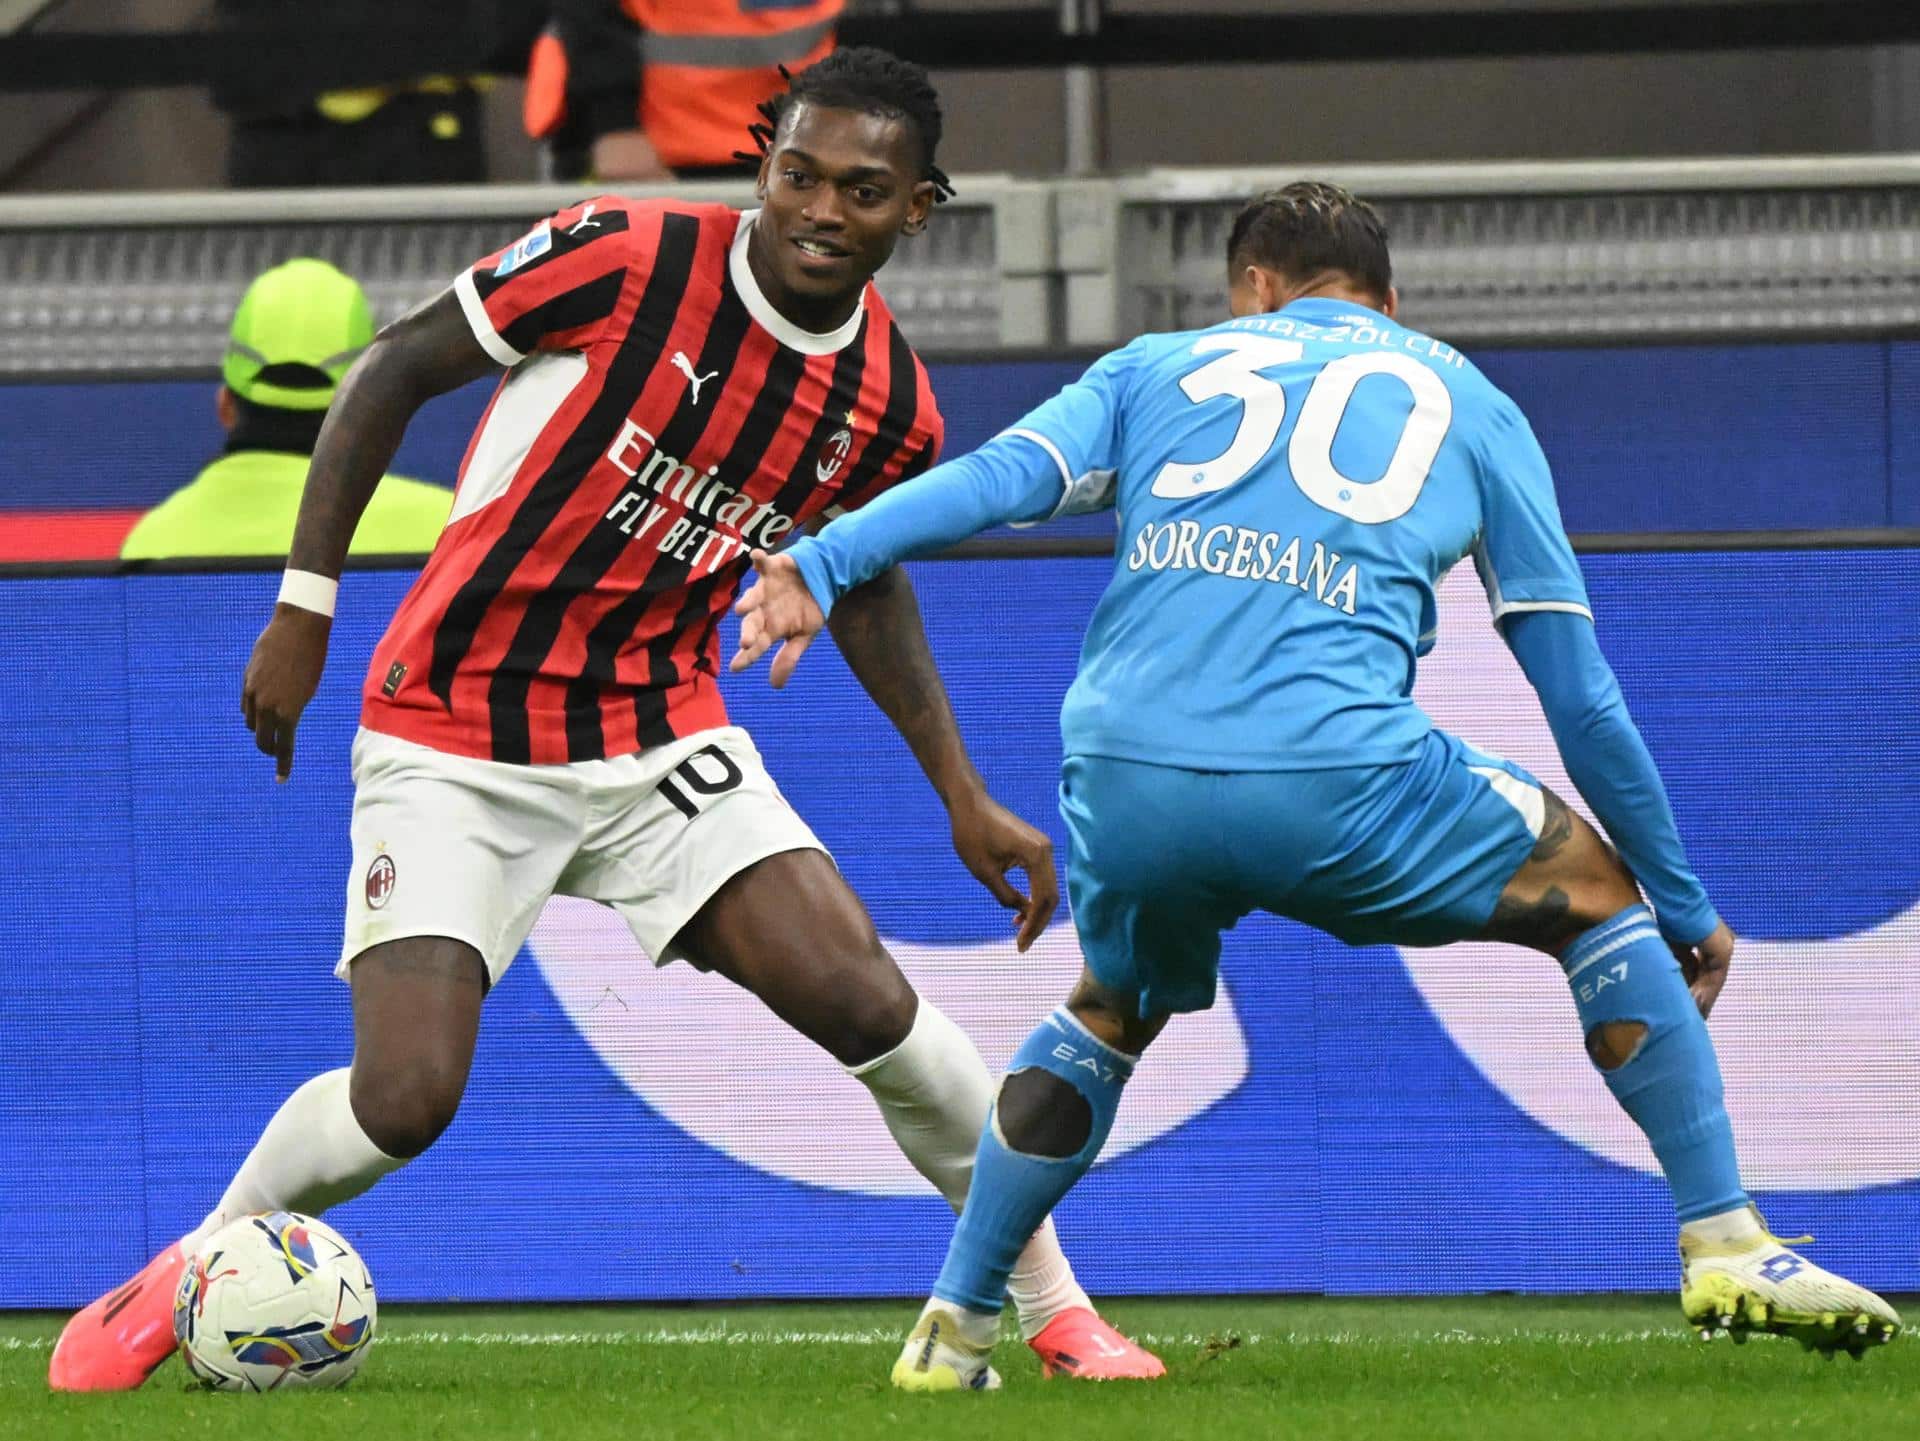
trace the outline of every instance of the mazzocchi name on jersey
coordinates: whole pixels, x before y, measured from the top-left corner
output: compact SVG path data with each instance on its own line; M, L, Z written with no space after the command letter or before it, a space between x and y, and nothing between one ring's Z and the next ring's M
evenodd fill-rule
M1380 323L1380 316L1345 316L1337 323L1314 323L1284 315L1242 316L1226 324L1225 329L1251 331L1294 338L1302 341L1315 340L1338 344L1381 347L1422 356L1435 363L1457 369L1465 368L1465 357L1452 347L1431 337L1390 324Z
M1342 557L1317 540L1224 524L1204 528L1194 520L1145 524L1136 535L1126 563L1131 571L1197 570L1239 580L1290 584L1327 605L1353 616L1360 577L1357 564L1349 561L1342 570ZM1311 543L1311 553L1302 567L1303 545Z

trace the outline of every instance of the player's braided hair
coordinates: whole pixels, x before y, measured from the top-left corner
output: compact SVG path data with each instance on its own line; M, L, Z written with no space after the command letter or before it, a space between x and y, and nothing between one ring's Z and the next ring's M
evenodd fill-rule
M752 164L769 153L780 122L797 102L808 101L832 108L856 110L911 122L921 140L925 178L934 184L936 203L951 198L954 192L947 176L933 161L942 132L942 112L938 96L923 66L870 46L838 49L795 76L783 66L779 70L789 87L757 108L762 119L748 128L756 147L754 152L736 152L736 158Z
M1229 235L1227 258L1231 273L1238 274L1244 265L1255 264L1303 281L1326 271L1340 271L1384 300L1393 285L1386 224L1376 209L1342 186L1320 181L1299 181L1255 196L1238 212Z

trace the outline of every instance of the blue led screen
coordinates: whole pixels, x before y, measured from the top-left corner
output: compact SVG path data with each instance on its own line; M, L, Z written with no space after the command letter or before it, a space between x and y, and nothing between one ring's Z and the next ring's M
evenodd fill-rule
M1473 350L1472 357L1526 412L1553 466L1564 519L1572 532L1765 530L1920 524L1920 342L1819 343ZM220 449L211 380L0 385L0 529L33 512L147 507L184 484ZM929 370L948 429L946 455L968 452L1078 376L1089 357L933 364ZM399 472L450 484L493 387L483 382L432 401L415 417L394 464ZM1111 533L1111 518L1097 515L1069 523L1084 533Z
M14 952L0 985L0 1037L11 1071L0 1097L0 1305L70 1306L112 1285L203 1214L285 1094L351 1054L347 989L331 977L348 874L349 752L365 660L410 575L350 574L326 682L302 728L294 780L278 787L238 719L239 677L275 580L246 574L0 581L0 734L10 758L3 890ZM1112 1149L1059 1215L1064 1242L1094 1292L1666 1289L1674 1280L1671 1209L1648 1155L1583 1058L1570 999L1551 961L1504 946L1352 950L1289 923L1259 918L1227 938L1221 1003L1174 1025L1130 1086ZM1916 954L1920 944L1920 626L1920 551L1586 556L1601 638L1665 776L1697 870L1744 942L1714 1026L1748 1178L1778 1229L1819 1235L1821 1261L1880 1289L1920 1290L1920 1155ZM922 1293L937 1269L952 1220L895 1155L861 1088L724 983L681 966L652 969L610 912L556 901L489 1001L472 1086L453 1129L427 1156L336 1214L392 1299L728 1298ZM951 857L942 815L903 747L824 643L784 694L752 676L725 688L785 792L829 846L913 980L968 1029L996 1068L1075 975L1079 955L1064 917L1034 956L1013 957L1002 913ZM977 761L1000 797L1056 835L1057 712L1105 560L927 562L913 569L936 650ZM1469 571L1443 590L1443 636L1416 693L1438 720L1570 793L1522 680L1493 634Z

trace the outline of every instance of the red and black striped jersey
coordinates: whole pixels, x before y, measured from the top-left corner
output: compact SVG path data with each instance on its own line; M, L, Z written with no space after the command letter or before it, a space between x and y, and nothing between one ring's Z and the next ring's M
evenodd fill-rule
M803 331L779 314L754 283L745 255L754 215L722 206L599 198L559 213L457 278L455 289L478 341L508 369L467 449L448 527L375 651L363 694L365 726L445 751L511 763L556 763L633 753L727 721L717 686L718 627L746 571L749 548L773 548L817 516L855 507L934 463L944 432L925 371L871 284L849 322L829 335Z

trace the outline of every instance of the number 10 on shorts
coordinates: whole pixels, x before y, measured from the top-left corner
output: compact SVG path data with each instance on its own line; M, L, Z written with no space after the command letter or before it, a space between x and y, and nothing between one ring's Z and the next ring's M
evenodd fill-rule
M691 821L701 813L702 806L694 797L709 797L723 794L738 787L744 778L741 768L717 745L710 744L692 753L658 783L658 793Z

